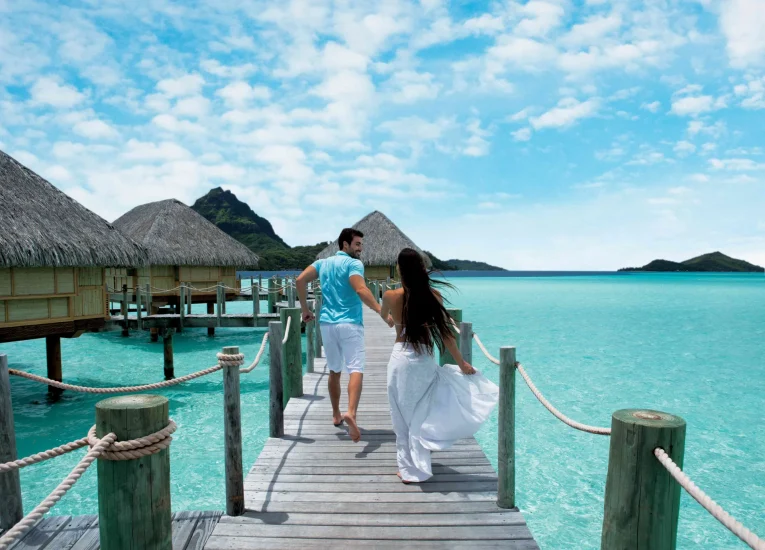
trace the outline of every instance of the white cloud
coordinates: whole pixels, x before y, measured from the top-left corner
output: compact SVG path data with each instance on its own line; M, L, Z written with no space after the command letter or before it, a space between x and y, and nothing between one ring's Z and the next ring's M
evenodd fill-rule
M723 121L719 121L711 125L707 125L702 121L694 120L689 122L687 131L690 136L705 135L709 135L716 138L722 136L726 131L726 126Z
M110 125L98 119L91 119L78 122L74 125L73 130L76 134L92 139L112 139L118 137L120 133Z
M243 81L237 81L229 84L223 88L219 89L215 94L224 99L225 103L233 107L239 108L247 106L251 101L258 100L266 100L270 99L271 95L270 89L264 86L252 86Z
M522 121L526 120L530 116L531 110L530 108L526 108L522 110L510 116L509 116L507 120L513 122Z
M30 90L32 101L36 103L45 104L59 108L70 108L80 103L85 100L86 96L74 87L66 84L61 85L56 80L46 77L41 77L35 82Z
M603 38L617 31L621 28L622 22L621 16L617 13L613 13L608 15L595 15L590 17L583 23L577 24L572 27L570 32L562 38L562 42L569 46L587 46L599 43Z
M737 97L741 97L741 107L748 109L765 109L765 77L759 78L748 77L746 83L735 86L734 92Z
M672 102L671 113L681 116L692 116L711 111L715 109L715 99L711 96L705 95L703 96L694 96L684 97L677 99Z
M607 161L615 161L623 157L626 153L625 149L621 146L615 143L610 149L598 151L595 152L595 156L598 160Z
M674 152L680 156L686 156L695 152L696 150L696 146L688 141L679 141L674 147Z
M765 60L765 0L726 0L720 3L720 25L727 39L727 52L732 66L742 68L761 63Z
M54 165L44 170L42 175L48 180L55 183L65 183L70 182L74 180L73 176L69 170L63 166L59 165Z
M426 99L432 99L437 98L441 85L434 81L434 76L429 73L419 73L415 71L401 71L394 74L392 78L387 83L393 90L391 97L392 101L396 103L412 103Z
M330 101L336 101L343 102L350 106L367 103L375 95L375 87L368 75L353 71L342 71L330 75L319 85L312 90L313 93Z
M490 145L489 141L483 138L491 136L491 132L488 131L481 128L480 120L474 119L468 123L467 128L470 135L466 142L465 146L462 151L464 155L475 157L486 156L489 152Z
M195 95L200 93L205 82L203 78L198 74L188 74L181 77L164 79L158 82L156 88L168 97L179 97Z
M134 161L160 161L187 160L192 158L192 154L185 148L173 142L166 141L158 143L150 142L142 142L135 139L130 139L127 143L124 150L121 155L123 159Z
M247 63L240 65L224 65L215 59L206 59L201 62L200 65L203 70L209 73L223 78L242 79L257 72L257 67L251 63Z
M464 28L468 31L474 34L493 34L504 30L505 24L502 18L485 13L480 16L472 18L464 22Z
M529 141L532 133L531 128L523 128L518 130L510 133L515 141L522 142Z
M696 173L689 176L688 177L689 180L698 183L705 183L710 181L710 177L705 174L700 173Z
M560 26L565 12L561 6L555 3L537 0L532 0L521 6L520 5L518 11L524 18L519 22L515 28L515 32L520 35L533 37L544 36Z
M765 170L765 163L759 163L747 158L731 158L723 159L713 158L709 160L710 167L716 170L737 171L752 171Z
M200 118L206 116L209 111L210 105L210 101L203 96L192 96L179 99L173 108L172 113L178 116L182 116Z
M596 98L592 98L585 101L581 102L573 98L563 98L558 104L558 106L550 110L538 117L531 117L530 122L533 128L537 130L544 128L559 127L566 127L575 123L579 120L593 116L596 114L599 108L599 102Z
M154 117L151 122L158 127L170 132L179 133L199 134L207 132L206 131L205 127L199 124L184 120L178 120L175 116L167 114L162 114Z
M653 113L656 113L661 108L661 104L659 101L655 101L651 103L645 103L641 105L641 108L649 111Z
M487 54L486 67L489 72L497 74L505 71L507 67L513 67L531 71L538 71L555 60L557 53L555 47L532 39L512 36L504 36L496 44L488 49Z

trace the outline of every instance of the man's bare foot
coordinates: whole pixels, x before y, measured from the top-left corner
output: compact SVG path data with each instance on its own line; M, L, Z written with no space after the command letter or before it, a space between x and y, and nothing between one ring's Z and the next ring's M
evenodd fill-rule
M334 414L333 412L333 424L335 427L339 427L343 422L343 418L341 414L339 413Z
M400 472L397 472L397 476L401 479L402 483L407 484L413 483L410 481L403 480L402 476Z
M351 417L348 413L342 414L342 418L348 426L349 430L349 434L353 442L359 442L361 438L361 434L359 429L356 423L355 418Z

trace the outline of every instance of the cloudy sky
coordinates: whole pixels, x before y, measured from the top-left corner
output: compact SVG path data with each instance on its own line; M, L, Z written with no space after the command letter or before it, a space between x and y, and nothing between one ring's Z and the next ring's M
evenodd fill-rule
M137 204L174 197L189 204L215 186L229 189L270 221L289 244L310 244L335 237L339 229L375 209L383 211L420 245L439 255L488 261L512 269L608 269L643 264L656 257L680 260L715 249L765 266L765 0L541 0L496 2L427 0L245 2L237 0L68 1L0 0L0 148L111 222Z

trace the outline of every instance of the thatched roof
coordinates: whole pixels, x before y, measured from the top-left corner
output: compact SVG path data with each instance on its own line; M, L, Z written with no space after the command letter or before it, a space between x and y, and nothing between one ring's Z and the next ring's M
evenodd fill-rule
M47 181L0 150L0 267L116 267L145 265L147 260L146 252L105 220L83 206Z
M427 255L386 216L378 211L373 211L351 227L364 233L364 247L361 260L365 266L391 266L396 264L399 252L405 248L411 248L418 251L423 257L427 266L431 267L431 262ZM339 249L337 241L327 247L317 255L317 259L326 258L336 254Z
M259 257L243 244L231 237L188 206L175 199L169 199L135 207L115 221L114 225L126 235L143 245L148 251L150 263L156 265L214 266L224 267L257 268Z

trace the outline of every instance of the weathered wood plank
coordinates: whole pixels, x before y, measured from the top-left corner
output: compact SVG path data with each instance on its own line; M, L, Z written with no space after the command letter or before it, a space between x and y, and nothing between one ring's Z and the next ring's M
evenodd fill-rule
M364 540L363 548L373 550L402 549L455 550L469 548L473 550L498 549L509 550L539 550L538 545L531 539L517 540L502 540L498 539L493 541L479 540L426 541L408 540ZM329 539L310 539L306 538L294 539L261 537L255 540L248 537L239 537L222 536L212 539L206 548L208 550L236 550L251 549L256 541L258 550L304 550L308 548L322 548L333 547L337 544L342 544L347 547L349 542L333 541Z
M246 507L250 508L250 502L256 503L268 499L272 501L291 502L396 502L439 502L482 501L496 502L496 491L470 492L451 491L446 493L436 492L422 492L372 493L360 492L357 485L356 492L336 493L303 492L285 491L278 489L269 489L265 491L246 491L245 498Z
M222 515L222 512L214 511L206 511L200 513L196 526L184 550L202 550L209 538Z
M428 527L477 526L525 525L525 520L519 511L503 511L501 512L465 514L461 513L426 514L401 514L397 513L387 514L353 514L352 525L360 527L372 526L411 527L424 526ZM349 525L349 518L339 514L319 513L314 514L300 513L290 513L287 517L281 512L248 512L244 515L235 517L223 516L219 522L223 523L241 525L270 525L345 526Z
M248 510L255 511L302 513L349 514L481 514L504 511L496 506L496 502L492 500L478 501L396 502L369 502L321 501L284 501L263 500L259 501L248 501Z

